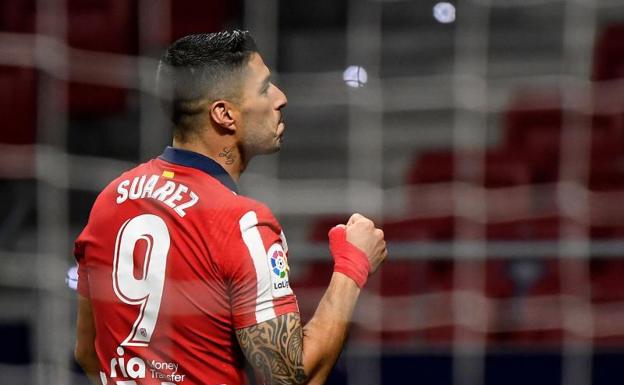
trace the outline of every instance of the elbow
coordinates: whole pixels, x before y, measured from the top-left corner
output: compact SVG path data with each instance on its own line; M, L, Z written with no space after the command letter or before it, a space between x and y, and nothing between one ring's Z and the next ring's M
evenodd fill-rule
M260 374L263 383L267 385L278 385L282 384L297 385L306 385L311 384L309 376L304 372L303 368L299 369L292 370L287 376L283 371L279 373L265 371L265 372Z
M264 383L267 385L279 385L287 383L291 385L307 385L311 384L310 380L307 376L303 375L302 377L293 377L286 379L285 383L283 378L278 380L272 380L266 381L268 380L264 379Z
M90 348L82 346L79 344L77 344L74 350L74 357L76 361L81 367L85 372L90 372L93 368L94 363L97 363L97 359L96 354L94 350Z
M294 376L294 380L293 384L298 385L302 385L309 384L309 380L310 380L309 376L302 370L300 372Z
M75 360L83 369L87 361L87 358L84 351L77 345L74 350L74 358Z

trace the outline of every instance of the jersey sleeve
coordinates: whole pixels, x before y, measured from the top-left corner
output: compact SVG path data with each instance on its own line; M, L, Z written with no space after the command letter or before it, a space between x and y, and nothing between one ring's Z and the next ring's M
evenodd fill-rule
M79 294L85 297L89 298L90 296L88 276L88 272L87 263L85 256L86 242L84 238L85 229L81 234L76 240L74 244L74 248L73 253L76 260L78 264L78 279L77 290Z
M238 219L237 228L233 230L231 240L228 244L223 266L224 272L230 295L231 310L234 328L239 329L254 325L287 313L299 311L296 298L290 286L287 247L281 228L269 210L265 207L260 205L247 211Z

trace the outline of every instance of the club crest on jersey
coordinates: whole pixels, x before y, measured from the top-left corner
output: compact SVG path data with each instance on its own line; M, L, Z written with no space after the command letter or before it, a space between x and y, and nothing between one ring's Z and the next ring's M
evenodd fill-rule
M273 297L281 297L292 293L289 282L289 268L286 255L281 245L276 243L271 246L268 251L267 254L269 261L269 265L271 272L271 288Z

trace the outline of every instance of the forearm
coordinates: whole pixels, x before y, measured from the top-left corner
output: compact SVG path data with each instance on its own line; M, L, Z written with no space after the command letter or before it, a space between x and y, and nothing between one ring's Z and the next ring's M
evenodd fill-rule
M242 350L253 367L263 375L265 383L275 385L309 384L323 385L339 356L347 337L354 309L360 293L360 288L364 286L369 274L375 271L387 256L382 231L374 227L372 222L354 213L348 224L350 228L343 225L335 226L329 233L330 249L334 258L334 272L330 283L311 320L303 328L298 313L286 313L275 318L235 331Z
M91 303L88 298L78 295L78 313L76 329L77 339L74 354L76 360L90 379L91 383L101 385L99 374L100 370L99 361L95 349L95 340L96 334Z
M309 384L323 384L331 371L340 354L348 334L350 323L360 290L353 280L340 273L334 273L329 286L321 300L313 317L303 328L303 365Z
M78 362L90 381L94 385L101 385L100 375L99 377L100 369L99 363L97 358L94 354L93 356L80 358Z

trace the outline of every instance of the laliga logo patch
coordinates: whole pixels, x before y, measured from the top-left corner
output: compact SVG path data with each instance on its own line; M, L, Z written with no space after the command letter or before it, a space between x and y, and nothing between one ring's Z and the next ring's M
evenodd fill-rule
M271 256L271 264L273 271L278 277L283 278L288 274L288 268L287 263L285 259L284 254L281 250L275 250Z
M273 297L279 297L292 294L292 291L289 284L289 267L287 262L286 255L280 244L273 244L268 250L267 255L269 258L269 266L271 270L271 288Z

